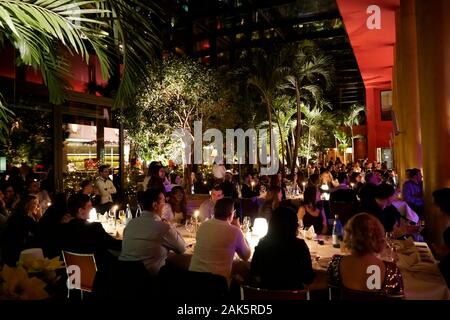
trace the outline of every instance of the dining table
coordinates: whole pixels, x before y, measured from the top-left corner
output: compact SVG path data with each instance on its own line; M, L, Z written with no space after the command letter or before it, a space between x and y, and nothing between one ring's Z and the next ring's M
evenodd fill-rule
M438 264L426 242L415 242L411 240L394 240L393 243L394 254L381 253L379 258L395 262L402 273L404 285L404 296L405 300L450 300L450 292L443 277L439 271ZM321 235L309 235L303 232L299 232L299 237L304 239L309 249L312 261L312 265L317 277L313 283L307 288L312 291L328 289L327 278L327 268L334 255L346 255L350 253L341 247L337 248L333 246L331 236ZM195 231L187 231L184 226L178 225L176 229L184 239L187 245L186 253L180 254L170 254L167 261L183 269L188 269L191 258L195 249ZM243 261L236 255L233 263L232 272L232 277L238 281L243 282L250 276L250 264L251 258L247 261ZM260 237L247 232L245 236L253 253Z

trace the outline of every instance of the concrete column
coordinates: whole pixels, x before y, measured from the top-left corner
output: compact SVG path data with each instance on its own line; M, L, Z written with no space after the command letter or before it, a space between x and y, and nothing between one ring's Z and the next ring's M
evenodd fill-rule
M445 223L444 217L440 216L432 204L432 192L437 189L450 186L450 60L450 20L448 16L450 12L450 0L415 0L415 7L417 39L418 84L420 100L420 131L422 140L424 187L424 194L426 205L426 217L433 228L432 238L436 241L442 241L441 233Z
M396 132L396 151L397 169L399 172L401 184L406 180L405 174L405 170L409 168L422 168L422 147L421 140L420 118L418 79L416 23L415 12L415 0L401 0L401 5L396 14L396 37L394 79L395 92L394 103L394 109L399 132Z

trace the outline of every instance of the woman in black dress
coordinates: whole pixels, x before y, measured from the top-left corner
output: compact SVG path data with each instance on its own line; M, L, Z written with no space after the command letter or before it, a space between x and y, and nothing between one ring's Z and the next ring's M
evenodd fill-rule
M303 204L299 207L297 215L298 221L302 221L305 228L309 228L310 226L314 226L314 230L316 234L327 234L328 229L326 216L323 207L319 206L318 202L320 199L320 191L314 186L308 186L304 193L304 197Z
M268 234L263 238L259 242L255 249L251 264L251 273L257 287L275 290L286 290L303 289L305 284L310 284L314 279L314 274L309 250L304 240L297 238L298 223L295 211L287 207L278 207L273 213L270 220Z

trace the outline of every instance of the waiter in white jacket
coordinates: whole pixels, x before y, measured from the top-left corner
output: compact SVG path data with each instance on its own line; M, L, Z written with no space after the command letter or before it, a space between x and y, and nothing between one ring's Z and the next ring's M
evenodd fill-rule
M113 183L109 178L110 172L108 165L101 165L99 168L99 172L100 176L96 179L96 187L97 195L101 197L100 203L97 207L97 212L103 214L110 209L113 203L112 194L115 194L117 191Z

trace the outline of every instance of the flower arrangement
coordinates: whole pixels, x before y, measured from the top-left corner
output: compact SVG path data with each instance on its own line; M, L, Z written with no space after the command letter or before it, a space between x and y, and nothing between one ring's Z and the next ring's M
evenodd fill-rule
M59 260L59 256L52 259L37 257L27 257L20 261L19 261L16 267L10 267L5 264L0 272L0 300L40 300L50 298L49 289L51 286L56 284L60 277L57 275L56 270L64 267L63 262Z

